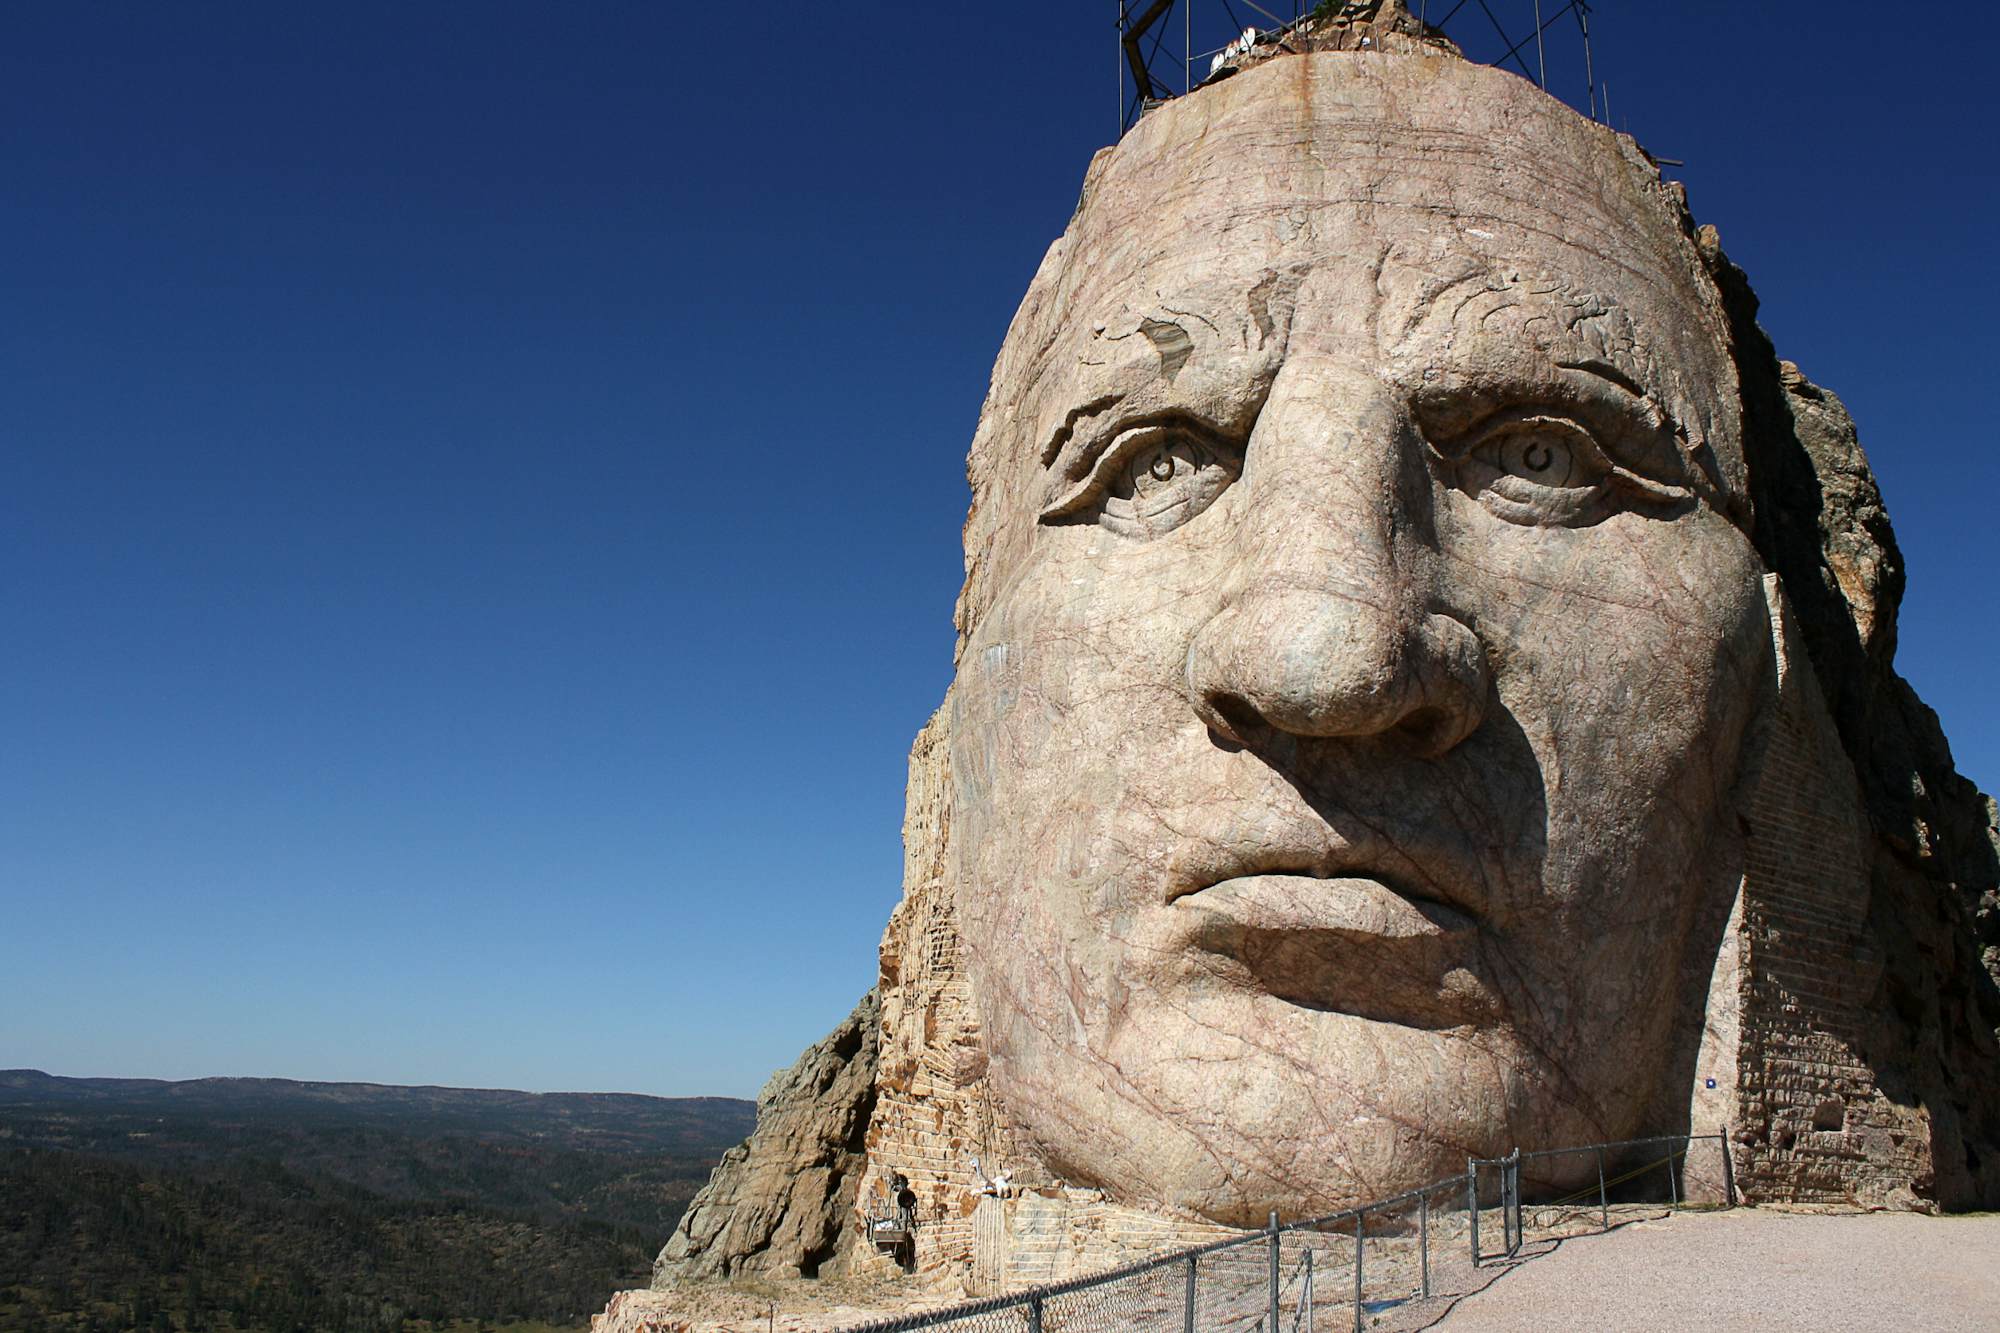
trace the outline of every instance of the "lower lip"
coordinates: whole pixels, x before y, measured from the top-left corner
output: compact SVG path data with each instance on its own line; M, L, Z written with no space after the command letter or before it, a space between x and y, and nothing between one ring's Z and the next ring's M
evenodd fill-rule
M1184 918L1179 935L1190 959L1202 955L1233 960L1236 965L1221 972L1202 966L1189 975L1194 984L1245 990L1303 1008L1413 1028L1434 1029L1487 1021L1493 1016L1492 999L1477 976L1477 926L1471 917L1441 904L1405 898L1379 881L1365 878L1323 879L1298 875L1259 875L1231 879L1175 901L1173 911Z

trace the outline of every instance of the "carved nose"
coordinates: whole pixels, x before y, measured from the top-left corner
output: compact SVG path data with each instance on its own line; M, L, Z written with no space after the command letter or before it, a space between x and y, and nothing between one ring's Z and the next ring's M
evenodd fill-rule
M1414 752L1431 757L1453 749L1480 725L1488 694L1488 672L1479 642L1469 626L1446 615L1389 610L1324 591L1289 589L1253 592L1227 605L1196 635L1188 657L1186 686L1196 712L1212 730L1240 744L1253 745L1267 729L1302 737L1406 736Z

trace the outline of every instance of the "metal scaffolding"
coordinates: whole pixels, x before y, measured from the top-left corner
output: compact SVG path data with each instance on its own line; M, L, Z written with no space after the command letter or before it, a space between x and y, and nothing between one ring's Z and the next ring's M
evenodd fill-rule
M1384 0L1264 0L1117 0L1117 115L1120 136L1155 106L1190 92L1216 75L1222 59L1258 44L1283 42L1304 26L1353 23L1375 17ZM1449 40L1471 60L1513 70L1550 91L1552 36L1564 37L1572 19L1581 56L1582 96L1571 103L1594 119L1608 119L1608 102L1596 78L1590 43L1591 4L1584 0L1438 0L1409 0L1408 7L1427 30ZM1566 84L1576 71L1563 69L1565 54L1557 51L1557 82ZM1517 37L1522 22L1532 26Z

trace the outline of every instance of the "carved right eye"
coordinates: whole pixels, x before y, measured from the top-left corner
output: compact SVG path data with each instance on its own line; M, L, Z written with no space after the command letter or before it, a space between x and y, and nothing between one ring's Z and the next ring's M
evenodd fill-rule
M1544 419L1525 423L1488 441L1484 447L1501 470L1512 476L1539 486L1563 488L1593 483L1597 451L1586 435L1571 423Z
M1661 514L1690 498L1688 487L1656 483L1619 464L1591 428L1567 413L1531 409L1503 412L1439 454L1459 485L1498 517L1524 526L1590 526L1626 508Z
M1242 459L1238 450L1191 422L1177 420L1139 425L1118 435L1101 454L1084 482L1043 512L1043 521L1095 517L1102 527L1120 535L1144 540L1160 536L1198 517L1241 473Z

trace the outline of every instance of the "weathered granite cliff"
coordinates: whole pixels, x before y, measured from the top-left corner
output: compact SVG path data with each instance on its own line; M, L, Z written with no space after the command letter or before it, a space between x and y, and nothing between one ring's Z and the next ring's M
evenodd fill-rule
M789 1068L774 1075L758 1096L758 1125L749 1139L729 1152L691 1203L654 1265L655 1285L747 1275L813 1277L836 1270L863 1167L863 1139L874 1105L880 1003L871 990L844 1021Z
M1696 241L1726 301L1743 398L1758 551L1783 583L1844 754L1854 768L1865 813L1859 850L1868 906L1850 966L1874 982L1858 1006L1851 1041L1883 1098L1910 1111L1926 1143L1898 1203L1951 1209L1990 1208L2000 1202L2000 816L1995 802L1958 773L1938 719L1894 668L1897 616L1906 578L1902 558L1855 426L1838 399L1779 358L1755 318L1758 303L1745 274L1723 255L1715 228L1702 227ZM1888 1130L1871 1133L1843 1120L1835 1137L1825 1123L1842 1090L1822 1074L1786 1093L1776 1076L1745 1092L1740 1122L1753 1170L1745 1188L1771 1196L1852 1197L1853 1160L1879 1161L1893 1152ZM1770 944L1799 956L1816 942L1803 930ZM1817 1170L1806 1166L1816 1146L1829 1155Z
M1841 404L1775 355L1746 280L1637 145L1501 71L1467 64L1388 2L1316 40L1260 43L1231 76L1157 110L1092 164L1075 217L1044 260L1003 346L973 444L956 681L910 756L904 894L882 939L879 1036L854 1046L847 1072L803 1078L718 1175L662 1258L659 1280L771 1268L895 1272L861 1227L905 1183L917 1199L916 1288L982 1292L1070 1274L1263 1216L1389 1194L1479 1154L1656 1133L1728 1131L1746 1198L1924 1209L2000 1206L2000 818L1956 769L1936 719L1893 668L1903 566L1868 463Z

